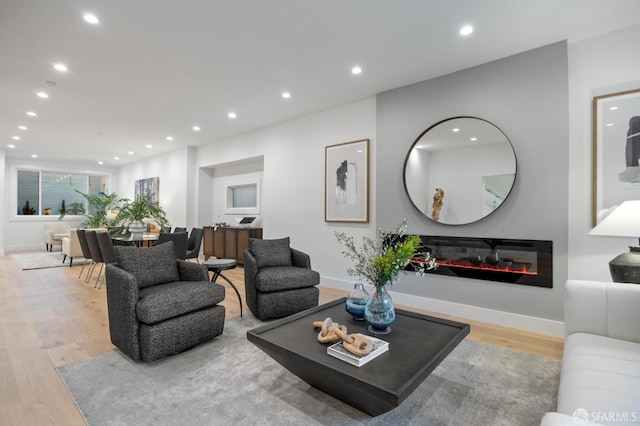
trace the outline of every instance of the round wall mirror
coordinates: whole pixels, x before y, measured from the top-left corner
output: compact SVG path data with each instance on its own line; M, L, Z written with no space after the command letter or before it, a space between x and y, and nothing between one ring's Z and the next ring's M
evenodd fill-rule
M460 225L475 222L491 214L506 200L514 184L516 175L516 158L512 145L506 136L498 127L483 119L472 117L454 117L436 123L420 134L412 146L405 160L403 178L405 189L413 205L428 218L439 223L451 225Z

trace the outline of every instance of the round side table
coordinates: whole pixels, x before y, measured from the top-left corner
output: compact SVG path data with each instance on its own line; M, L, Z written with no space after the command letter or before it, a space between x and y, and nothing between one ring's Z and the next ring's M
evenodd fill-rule
M243 310L241 297L239 292L236 286L226 276L221 273L225 270L235 269L237 265L236 260L232 259L212 259L204 262L203 261L203 265L207 267L208 271L214 272L211 278L211 282L215 283L218 277L222 277L235 291L239 300L241 318L243 314Z

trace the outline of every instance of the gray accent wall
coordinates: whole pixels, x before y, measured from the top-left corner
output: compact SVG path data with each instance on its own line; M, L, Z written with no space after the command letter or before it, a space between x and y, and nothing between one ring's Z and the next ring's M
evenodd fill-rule
M568 273L568 179L569 149L568 62L566 42L559 42L469 69L382 93L377 96L376 196L377 226L391 230L404 218L409 219L409 232L427 235L553 240L553 289L434 275L421 278L409 273L392 289L397 292L490 309L555 320L563 320L563 289ZM499 209L484 219L468 225L446 226L427 219L412 206L403 187L403 163L413 142L425 129L442 120L453 116L475 116L489 121L499 127L511 141L517 157L517 178L511 194ZM425 188L431 194L436 188Z

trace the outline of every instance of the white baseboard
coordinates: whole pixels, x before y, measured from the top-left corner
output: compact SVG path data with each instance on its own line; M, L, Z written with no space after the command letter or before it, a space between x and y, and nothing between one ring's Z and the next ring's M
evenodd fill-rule
M45 250L45 246L43 242L42 244L36 245L30 244L32 245L22 245L6 246L4 247L4 251L12 252L15 251L24 251L28 250L30 251ZM60 244L55 247L60 251Z
M392 298L396 304L455 316L459 317L508 327L560 338L564 338L564 322L513 313L436 299L429 298L391 291ZM353 290L353 283L326 277L321 277L321 285L348 291ZM367 291L373 291L371 286Z

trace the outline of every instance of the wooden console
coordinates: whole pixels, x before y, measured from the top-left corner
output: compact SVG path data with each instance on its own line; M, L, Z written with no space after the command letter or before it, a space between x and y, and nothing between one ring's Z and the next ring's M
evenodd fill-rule
M219 258L232 259L236 260L238 264L243 264L243 254L245 249L249 247L249 238L253 238L262 239L262 228L258 228L220 227L216 228L212 227L204 227L203 253L204 251L205 260L212 256Z

